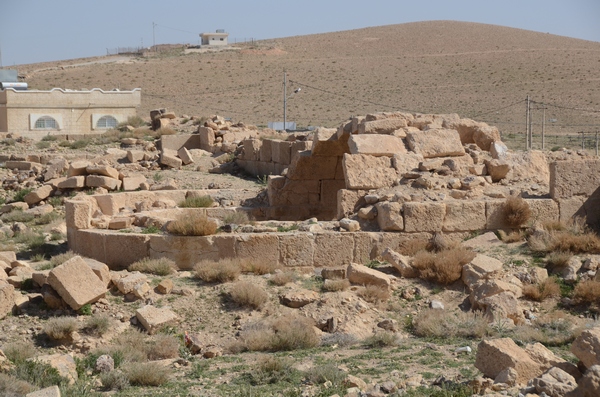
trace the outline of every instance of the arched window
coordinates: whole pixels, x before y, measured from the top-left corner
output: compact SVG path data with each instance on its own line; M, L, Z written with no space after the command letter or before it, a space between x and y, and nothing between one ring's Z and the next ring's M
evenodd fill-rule
M118 122L116 118L112 116L108 115L99 118L96 124L96 128L101 129L105 129L116 128L118 124Z
M35 122L34 127L36 129L51 129L55 130L59 129L59 127L58 123L53 117L47 116L43 116L38 118Z

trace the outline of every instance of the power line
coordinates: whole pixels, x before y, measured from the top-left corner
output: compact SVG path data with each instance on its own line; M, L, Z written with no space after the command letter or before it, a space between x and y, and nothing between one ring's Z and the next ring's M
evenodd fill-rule
M546 106L549 106L561 109L568 110L572 110L585 112L596 113L600 113L600 110L590 109L586 109L570 107L550 103L540 102L530 101L533 103Z
M197 32L193 32L180 29L169 27L160 24L152 23L156 26L172 30L182 32L191 34L195 35L199 35L198 34Z
M485 112L481 113L471 117L475 118L480 117L480 116L488 114L497 112L514 106L518 104L520 104L524 102L526 100L520 100L504 107L499 108Z

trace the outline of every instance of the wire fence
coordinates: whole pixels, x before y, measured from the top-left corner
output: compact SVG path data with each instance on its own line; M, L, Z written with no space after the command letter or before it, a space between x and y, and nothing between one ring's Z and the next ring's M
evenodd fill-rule
M599 155L600 136L600 132L592 131L594 132L581 132L574 134L546 134L542 139L542 135L533 135L532 144L532 149L541 150L550 150L555 151L564 148L574 150L585 150L595 155ZM527 143L526 134L521 134L505 133L500 135L502 140L511 150L527 150Z

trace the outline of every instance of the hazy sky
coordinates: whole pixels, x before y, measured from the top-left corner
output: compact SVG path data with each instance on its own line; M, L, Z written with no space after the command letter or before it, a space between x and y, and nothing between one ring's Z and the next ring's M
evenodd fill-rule
M210 1L196 0L0 0L0 45L2 66L103 55L107 48L148 45L153 44L153 22L157 24L154 30L155 44L172 43L184 43L199 44L199 33L223 29L230 33L230 39L241 40L245 38L265 39L354 29L366 27L430 20L453 20L485 23L519 28L600 42L600 0L401 0L215 0Z

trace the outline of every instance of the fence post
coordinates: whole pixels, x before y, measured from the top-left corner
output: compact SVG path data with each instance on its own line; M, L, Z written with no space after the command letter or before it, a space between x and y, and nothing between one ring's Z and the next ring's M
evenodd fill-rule
M595 139L596 137L595 144L595 151L597 158L599 154L599 134L597 130L596 132Z
M581 144L582 146L582 150L586 149L585 148L585 132L581 132L582 136L582 140Z

